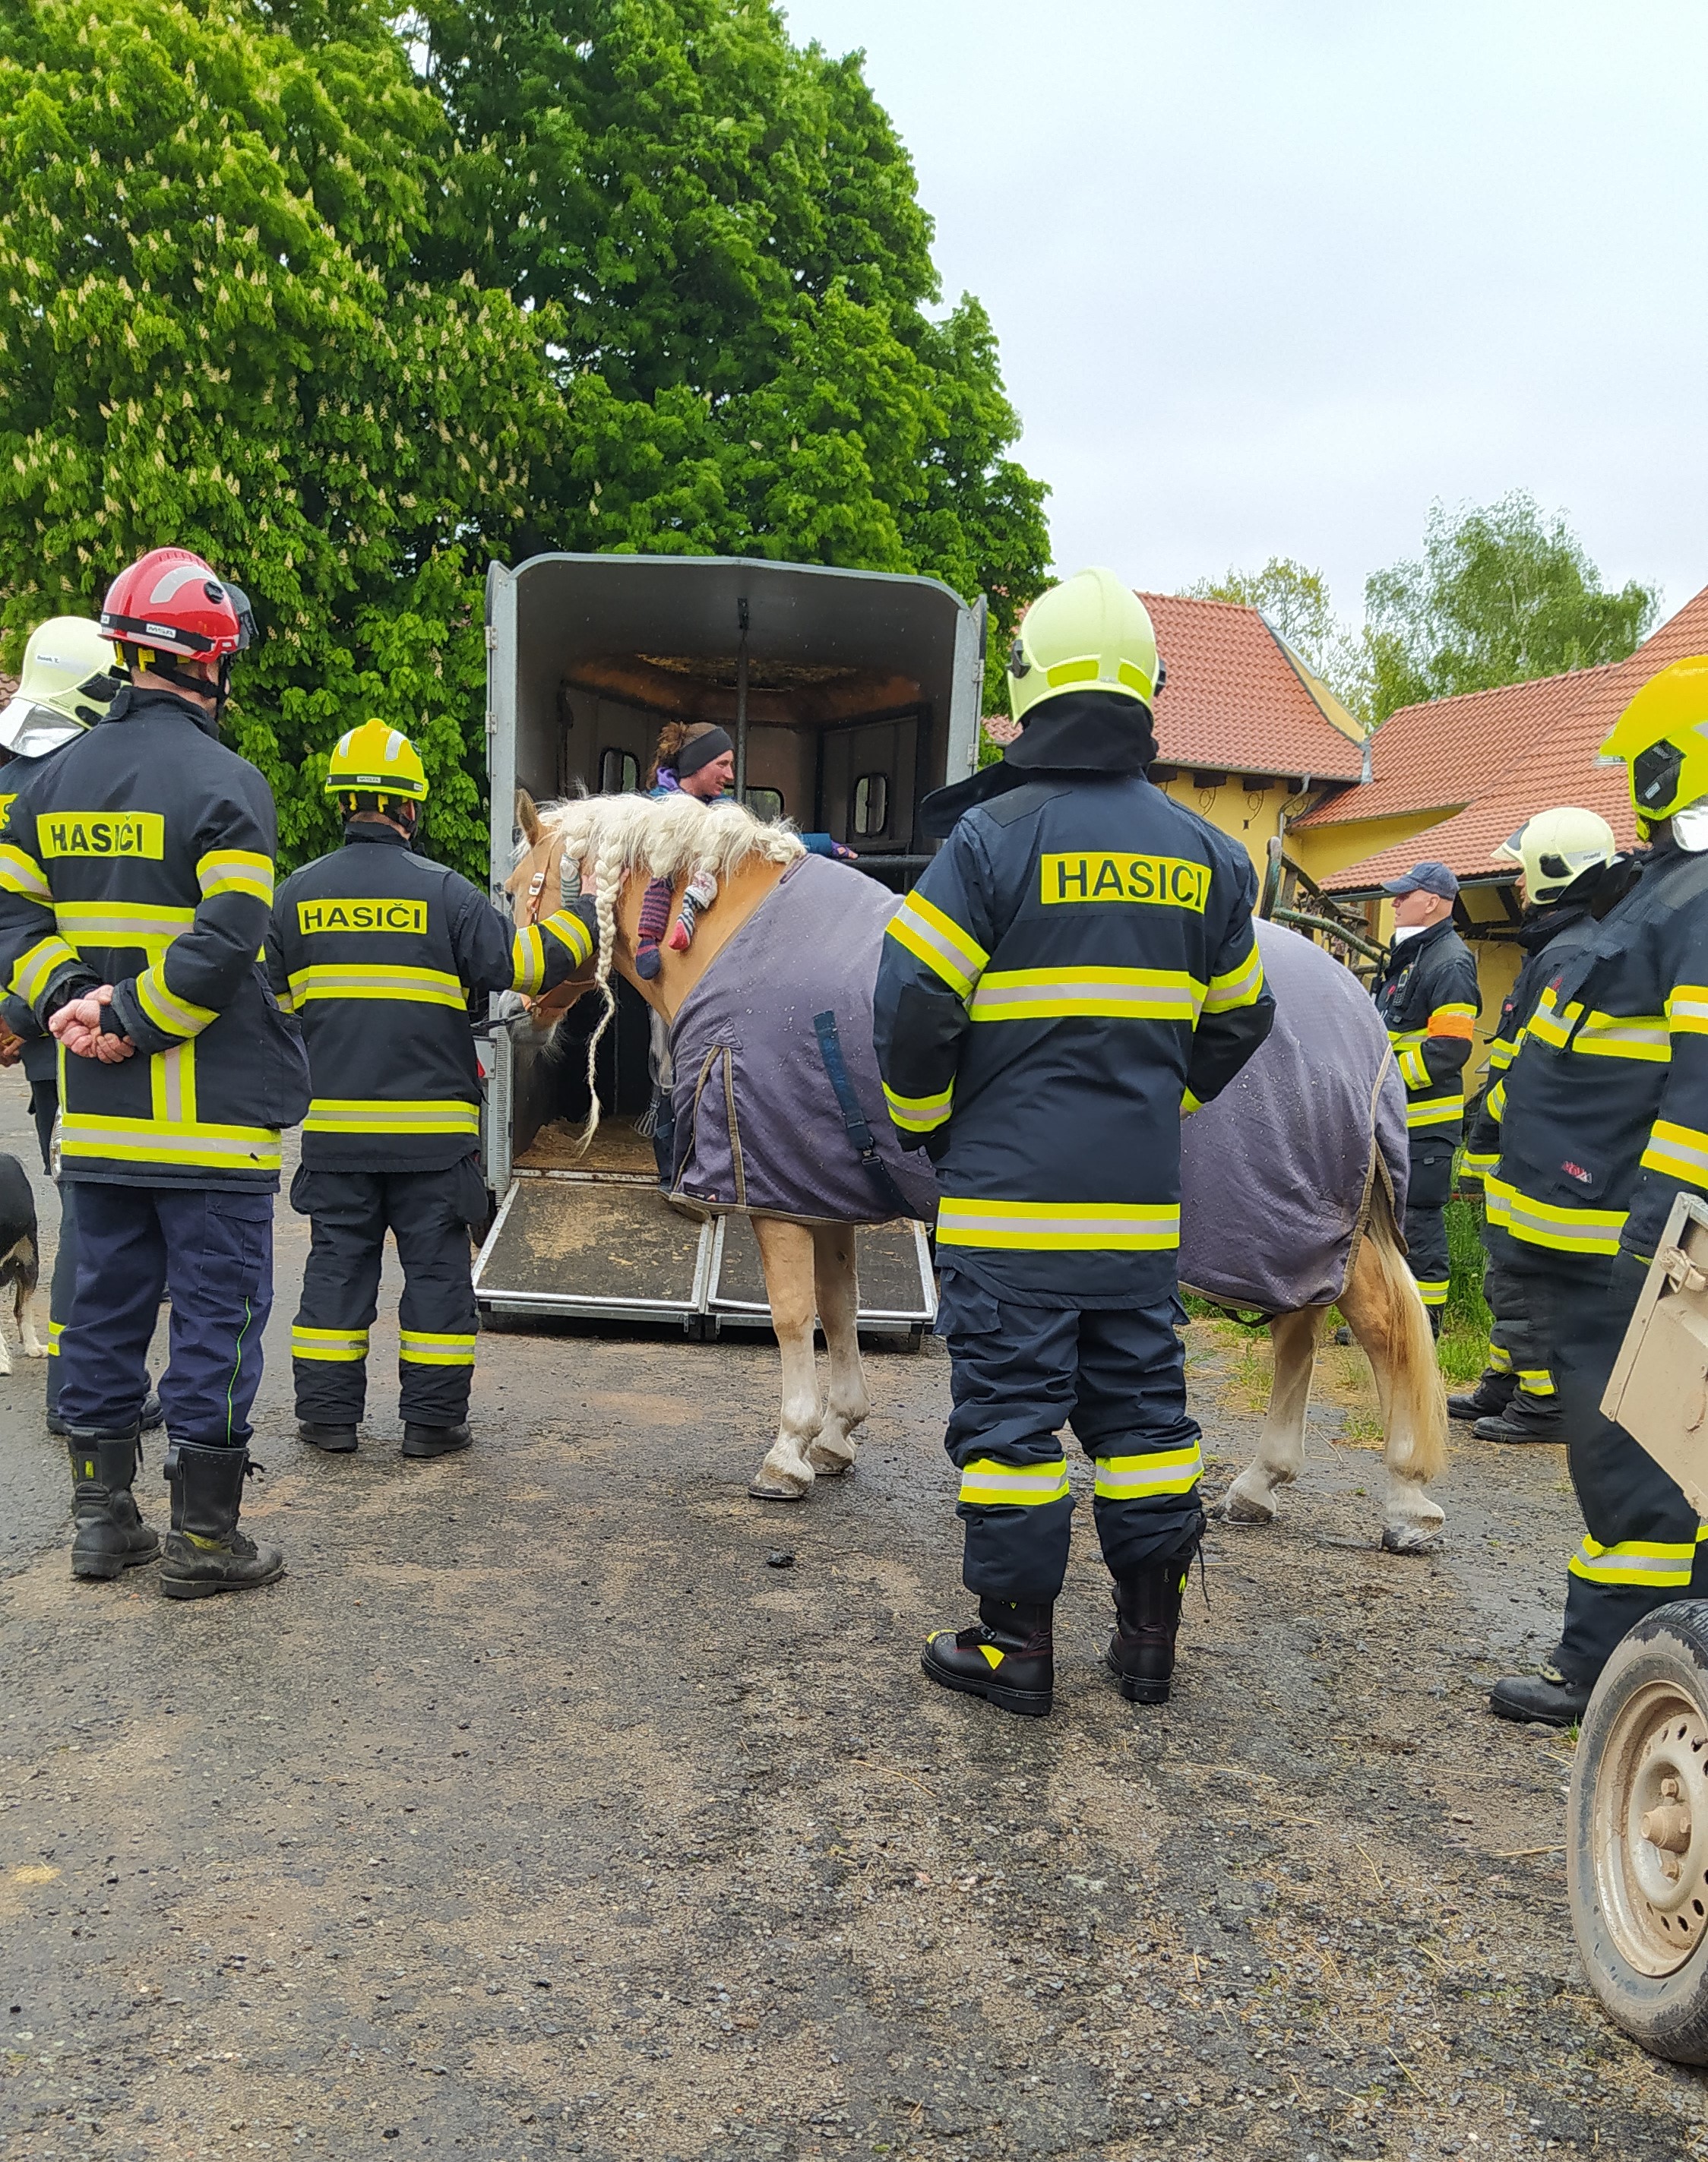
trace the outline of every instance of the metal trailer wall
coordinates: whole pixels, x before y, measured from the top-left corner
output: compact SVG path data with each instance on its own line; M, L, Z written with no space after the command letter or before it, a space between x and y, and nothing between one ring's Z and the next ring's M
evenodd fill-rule
M492 890L500 903L519 842L513 807L519 786L543 802L580 789L614 793L642 781L665 720L717 720L737 739L738 776L755 808L855 846L863 868L898 889L911 882L931 851L916 829L920 799L976 764L986 614L932 579L740 559L545 555L487 576ZM521 1031L497 1029L483 1148L488 1184L504 1202L476 1272L487 1311L681 1319L693 1329L765 1321L745 1225L694 1230L671 1214L650 1181L632 1171L541 1170L515 1162L574 1092L580 1060L551 1061ZM922 1233L901 1226L862 1235L862 1267L877 1303L861 1303L867 1324L916 1332L935 1308ZM585 1241L563 1235L562 1209L577 1209L581 1228L609 1247L608 1275L625 1275L617 1243L656 1256L655 1282L640 1292L588 1277ZM619 1097L634 1094L635 1056L628 1031L624 1066L609 1069Z

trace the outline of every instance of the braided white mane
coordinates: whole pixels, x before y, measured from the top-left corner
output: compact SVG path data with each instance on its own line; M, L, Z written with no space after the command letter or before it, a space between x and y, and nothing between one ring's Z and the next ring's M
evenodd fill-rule
M591 1109L580 1139L585 1149L601 1123L602 1105L594 1079L597 1049L616 1009L609 979L614 959L617 901L625 877L635 872L678 884L697 871L709 872L721 885L735 870L752 859L786 865L806 853L799 836L788 825L767 823L732 801L712 806L682 792L656 799L634 795L585 796L541 807L538 816L548 843L562 842L562 866L572 892L576 865L590 866L598 928L597 979L603 1004L599 1021L588 1043L587 1071Z

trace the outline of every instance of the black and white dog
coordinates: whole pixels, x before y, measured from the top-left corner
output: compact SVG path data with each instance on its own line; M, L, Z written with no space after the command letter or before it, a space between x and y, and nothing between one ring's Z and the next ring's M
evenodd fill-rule
M37 1219L32 1184L21 1162L13 1156L0 1152L0 1295L9 1289L24 1357L45 1357L46 1348L37 1337L33 1303L38 1287L39 1262ZM8 1375L13 1369L3 1338L0 1334L0 1375Z

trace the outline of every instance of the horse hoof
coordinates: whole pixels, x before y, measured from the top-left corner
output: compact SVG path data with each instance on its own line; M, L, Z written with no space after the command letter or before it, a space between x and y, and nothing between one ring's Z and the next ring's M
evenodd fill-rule
M855 1459L852 1456L833 1453L815 1445L807 1451L807 1461L819 1477L833 1478L847 1475L854 1469Z
M1391 1528L1384 1528L1381 1543L1383 1549L1393 1554L1412 1557L1428 1557L1441 1551L1443 1541L1439 1528L1413 1527L1396 1530Z
M751 1481L747 1491L750 1496L761 1501L797 1503L806 1501L811 1490L810 1484L800 1482L785 1484L778 1475L778 1483L774 1485L761 1483L765 1475L760 1474Z
M1230 1524L1248 1527L1264 1527L1274 1523L1277 1512L1272 1506L1266 1507L1236 1491L1231 1491L1207 1512L1214 1519Z

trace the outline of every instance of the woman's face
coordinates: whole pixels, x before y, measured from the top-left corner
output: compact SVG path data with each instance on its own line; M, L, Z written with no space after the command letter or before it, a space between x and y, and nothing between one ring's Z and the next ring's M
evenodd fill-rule
M713 801L733 785L735 763L734 750L729 750L720 755L680 782L682 791L706 802Z

